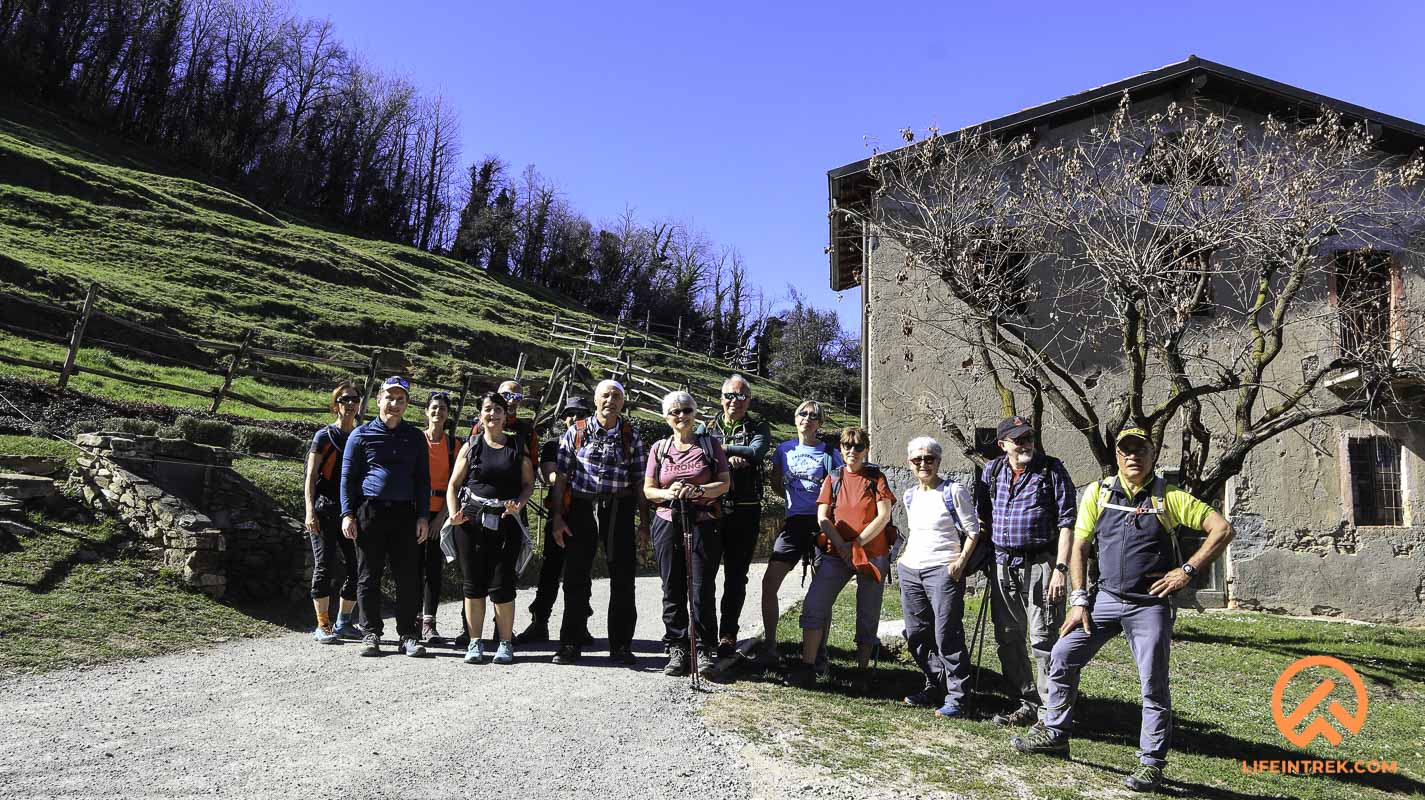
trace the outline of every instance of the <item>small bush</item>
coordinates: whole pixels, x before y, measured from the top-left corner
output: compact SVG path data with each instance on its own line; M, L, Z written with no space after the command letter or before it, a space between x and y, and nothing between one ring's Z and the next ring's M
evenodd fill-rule
M168 439L180 439L184 438L183 432L177 425L168 425L158 428L156 435L161 438Z
M301 457L306 448L306 441L296 435L284 432L254 427L241 427L237 429L233 448L242 452L286 456Z
M234 440L235 430L232 424L216 420L204 420L189 416L179 416L174 426L179 432L181 437L195 443L225 448L231 448Z
M73 424L70 430L71 436L76 436L81 434L99 432L100 426L98 422L94 420L82 420Z
M149 436L155 435L159 427L159 423L147 420L127 418L107 418L100 423L99 428L104 431L110 432Z

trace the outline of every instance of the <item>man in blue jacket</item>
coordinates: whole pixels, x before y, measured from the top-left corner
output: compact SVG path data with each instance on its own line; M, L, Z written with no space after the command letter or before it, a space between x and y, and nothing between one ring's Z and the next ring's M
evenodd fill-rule
M419 546L428 537L430 480L427 444L421 429L403 420L409 397L409 381L395 376L385 380L378 398L378 417L352 430L343 454L340 496L343 535L356 541L359 573L357 591L364 634L361 656L380 656L380 640L383 629L381 581L389 559L396 590L396 628L400 638L399 651L408 656L424 656L415 622L419 617L421 597L418 568Z

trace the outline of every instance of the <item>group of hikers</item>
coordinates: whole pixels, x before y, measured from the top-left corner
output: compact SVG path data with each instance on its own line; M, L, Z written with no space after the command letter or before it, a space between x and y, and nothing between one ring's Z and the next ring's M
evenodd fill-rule
M314 436L305 472L306 524L312 542L316 642L360 639L362 655L380 655L383 626L381 582L389 560L394 586L399 653L423 657L426 644L445 643L435 626L443 565L458 561L464 600L461 635L451 642L472 665L486 662L486 598L494 605L493 663L512 664L516 646L550 640L549 620L562 583L565 599L554 664L574 664L594 640L588 629L594 556L602 547L609 577L608 654L617 663L634 665L635 577L639 544L651 544L662 584L666 675L713 675L720 661L738 656L761 668L777 667L778 589L798 563L813 568L800 619L801 642L787 684L812 689L830 672L825 646L834 602L849 580L856 579L856 686L867 688L885 586L896 576L909 652L924 675L924 686L903 701L949 719L968 715L970 660L962 621L967 577L985 574L1000 665L1014 706L991 717L997 725L1028 729L1009 741L1018 752L1068 755L1079 673L1105 643L1122 632L1138 668L1143 695L1138 768L1125 779L1130 789L1153 790L1160 784L1170 742L1169 649L1175 612L1170 598L1224 551L1234 532L1222 514L1154 473L1156 449L1147 430L1127 426L1115 436L1116 474L1077 490L1062 462L1042 452L1034 427L1018 415L1002 421L995 434L1002 454L986 463L969 487L943 477L942 444L924 435L907 443L906 533L891 523L896 497L882 468L867 461L870 437L862 427L846 427L832 443L821 438L822 408L810 399L795 409L796 437L772 449L769 422L749 410L753 387L737 374L722 385L719 412L699 423L697 401L686 391L670 392L661 402L669 433L647 447L624 411L625 389L613 379L598 383L592 400L570 396L558 415L555 436L541 446L532 420L518 416L524 392L516 380L480 396L477 417L465 439L449 431L450 396L435 391L427 398L425 431L402 420L410 400L410 382L394 376L381 385L376 418L357 425L361 394L348 382L331 392L334 421ZM787 506L762 579L763 640L745 653L736 648L749 571L760 536L764 474ZM532 550L525 508L538 483L547 486L543 555L528 627L514 634L516 581ZM1180 527L1206 533L1203 543L1185 558L1176 532ZM332 583L339 553L346 574L332 618ZM721 603L715 587L719 569L724 577Z

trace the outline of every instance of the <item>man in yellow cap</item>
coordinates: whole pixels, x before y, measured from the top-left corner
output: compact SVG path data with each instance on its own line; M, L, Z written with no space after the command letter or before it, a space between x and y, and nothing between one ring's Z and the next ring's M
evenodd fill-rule
M1080 672L1106 642L1123 632L1139 671L1143 702L1139 750L1140 768L1124 780L1135 791L1154 791L1160 785L1170 743L1169 649L1175 613L1170 598L1221 554L1234 535L1230 523L1211 507L1153 473L1157 451L1147 431L1130 426L1116 436L1117 475L1092 484L1085 491L1079 505L1070 564L1070 608L1051 655L1044 721L1010 742L1018 752L1068 755L1073 709ZM1175 531L1179 526L1203 531L1208 537L1190 558L1183 559ZM1087 563L1096 542L1100 575L1092 593L1087 587Z

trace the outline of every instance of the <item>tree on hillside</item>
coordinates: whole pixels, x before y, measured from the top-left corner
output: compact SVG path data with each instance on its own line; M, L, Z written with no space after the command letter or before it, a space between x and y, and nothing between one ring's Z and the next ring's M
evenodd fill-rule
M1353 263L1376 262L1386 250L1413 253L1425 226L1421 159L1382 155L1367 124L1348 125L1330 110L1313 120L1240 125L1211 112L1177 104L1161 114L1136 113L1126 100L1116 112L1078 138L1054 144L1000 139L977 131L931 136L909 147L872 157L871 173L879 184L869 222L877 235L906 254L899 280L936 288L904 314L901 330L929 351L930 363L957 368L1000 398L1001 412L1044 416L1049 409L1080 434L1106 472L1114 465L1112 438L1124 425L1144 426L1161 446L1172 425L1179 434L1180 479L1191 490L1212 497L1255 449L1314 420L1343 414L1400 419L1414 411L1396 391L1402 379L1421 377L1418 348L1394 346L1418 335L1419 317L1401 317L1410 330L1371 333L1368 346L1349 348L1341 331L1354 317L1379 319L1352 303L1381 303L1381 295L1347 292ZM962 421L979 417L969 393L918 398L965 452L973 453L973 437ZM1279 363L1291 340L1315 354L1297 363ZM1093 399L1100 382L1116 392L1106 405ZM1327 305L1330 286L1335 286L1337 307Z
M767 346L766 367L769 374L785 385L797 387L805 398L853 406L859 391L860 351L859 340L842 328L835 312L816 309L795 287L788 286L788 295L792 307L768 320L764 342Z
M472 163L468 170L468 189L465 202L458 219L451 256L477 267L484 267L494 239L494 200L505 179L506 165L495 156L487 156L477 163Z

